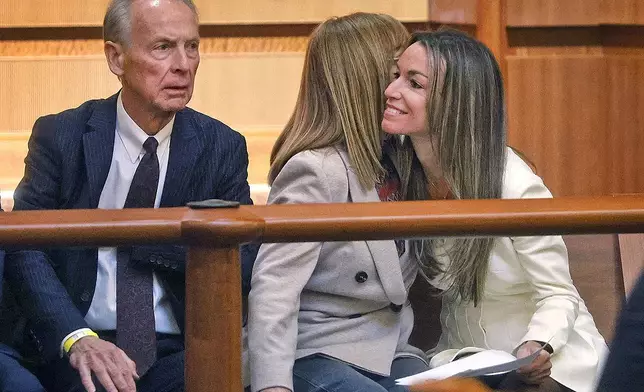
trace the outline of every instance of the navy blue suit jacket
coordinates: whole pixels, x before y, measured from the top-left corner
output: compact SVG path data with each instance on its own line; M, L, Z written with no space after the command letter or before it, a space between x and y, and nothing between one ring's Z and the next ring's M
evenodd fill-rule
M5 253L3 249L0 248L0 303L2 303L3 290L4 264ZM5 349L2 344L1 342L0 345L0 355L5 354L6 354ZM0 323L3 322L2 312L1 314L0 312ZM0 212L4 211L0 207Z
M117 95L107 99L88 101L79 107L58 114L41 117L36 122L30 139L24 177L15 191L14 210L62 209L96 209L110 168L115 138ZM43 360L48 361L58 356L62 338L76 329L87 327L84 319L93 298L97 272L97 248L58 248L54 249L9 252L5 262L5 274L28 321L28 336ZM169 161L160 206L165 207L185 206L187 202L212 198L238 201L244 204L252 204L247 177L248 156L244 137L221 122L186 107L176 114L170 145ZM177 322L183 331L185 307L185 248L180 245L134 246L131 262L149 264L155 271L169 294ZM247 294L257 245L242 246L242 290Z
M3 249L0 249L0 303L2 300L3 285L4 267L4 261L5 253ZM0 209L0 212L2 212L2 209Z
M4 262L5 254L4 250L0 248L0 304L2 301L3 287L4 267ZM0 209L0 212L2 212L2 209Z
M7 343L12 341L4 336L10 334L9 332L12 327L6 318L5 310L2 305L3 294L4 286L3 288L4 278L4 268L5 252L2 248L2 244L0 244L0 354L3 354L5 350L2 344L3 342ZM0 208L0 213L4 211Z
M633 289L619 316L614 337L610 346L610 353L606 362L602 376L596 392L621 392L644 391L644 273L642 273L636 285Z
M5 251L1 247L0 243L0 305L2 304L3 293L4 271L4 265ZM3 331L2 334L6 334L3 327L6 322L4 319L4 315L0 306L0 331ZM0 344L0 355L5 354L5 349L1 341ZM0 212L3 212L2 208L0 208ZM0 336L0 340L2 340L2 336Z

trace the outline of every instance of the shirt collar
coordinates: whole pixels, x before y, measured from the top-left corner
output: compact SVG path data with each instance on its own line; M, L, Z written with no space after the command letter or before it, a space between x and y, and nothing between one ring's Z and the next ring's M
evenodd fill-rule
M117 100L117 113L116 130L124 146L128 156L132 163L136 163L140 156L144 154L143 143L148 139L149 135L138 126L125 110L122 100L121 92ZM154 136L157 140L160 147L168 140L171 134L176 116L173 115L169 123L165 126Z

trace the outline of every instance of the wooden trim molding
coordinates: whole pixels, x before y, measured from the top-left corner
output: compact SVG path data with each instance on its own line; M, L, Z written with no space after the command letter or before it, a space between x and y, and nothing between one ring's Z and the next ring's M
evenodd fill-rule
M238 0L234 2L219 0L195 0L202 24L234 25L257 24L316 24L329 17L360 11L385 13L393 16L404 22L426 22L428 18L428 2L415 0L349 0L333 1L269 0ZM84 27L101 26L109 0L4 0L0 2L0 27Z

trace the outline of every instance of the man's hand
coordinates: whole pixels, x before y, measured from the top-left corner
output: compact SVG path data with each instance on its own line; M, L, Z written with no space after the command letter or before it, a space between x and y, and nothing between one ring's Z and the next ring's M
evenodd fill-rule
M281 387L269 387L271 388L266 388L259 392L291 392L291 390L287 388Z
M519 347L516 354L517 358L523 358L528 356L537 351L540 351L538 355L531 364L525 366L518 369L517 372L525 383L536 385L543 383L550 375L552 366L550 359L550 354L546 351L542 349L542 344L534 341L527 341Z
M136 392L136 388L135 381L139 379L136 369L136 364L123 351L113 344L107 341L92 336L88 336L80 339L72 345L69 353L70 365L79 372L81 379L83 385L88 392L95 392L96 388L92 380L92 373L94 373L104 388L109 392Z

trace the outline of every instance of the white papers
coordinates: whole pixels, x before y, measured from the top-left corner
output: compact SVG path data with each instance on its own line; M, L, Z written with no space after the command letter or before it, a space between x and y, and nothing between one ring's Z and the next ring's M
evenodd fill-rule
M531 363L539 354L539 350L529 356L518 359L511 354L500 350L485 350L479 352L418 374L395 380L398 385L411 385L420 383L430 380L439 380L455 376L462 377L473 377L503 373L515 370L523 366Z

